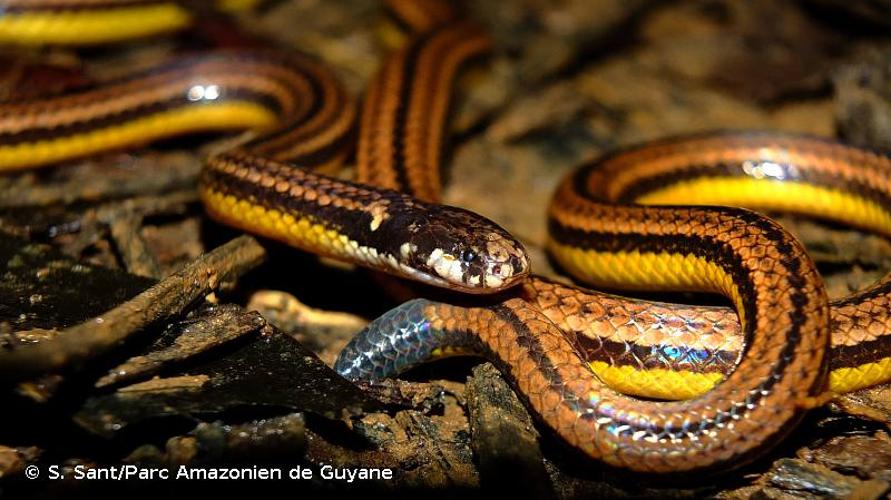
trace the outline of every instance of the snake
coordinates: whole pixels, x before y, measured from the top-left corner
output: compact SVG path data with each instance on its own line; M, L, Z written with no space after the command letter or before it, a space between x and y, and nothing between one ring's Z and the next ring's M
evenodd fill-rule
M777 133L713 133L649 143L601 158L571 174L559 187L549 208L549 252L561 266L594 287L706 291L724 294L736 309L661 304L599 293L532 275L524 246L496 223L466 210L441 204L440 165L453 82L460 66L492 48L484 30L436 0L390 0L387 6L411 33L405 44L387 57L370 84L360 113L326 67L309 56L227 51L182 58L83 89L0 106L0 173L35 168L189 132L256 129L258 136L207 158L198 185L207 213L217 221L312 252L475 296L452 303L411 300L370 323L341 353L334 368L349 379L390 377L427 360L454 354L477 354L492 360L536 416L567 443L612 466L653 473L736 466L761 455L789 432L808 410L825 402L828 394L852 390L891 379L888 343L888 281L830 305L817 271L801 244L773 220L743 208L704 206L713 204L807 213L888 234L888 156L825 139ZM0 20L0 40L9 40L7 18L27 24L27 14L88 16L110 10L163 5L190 11L194 5L125 0L41 0L6 5ZM345 180L323 173L347 160L358 115L357 181ZM150 35L120 23L104 42ZM157 32L181 29L184 20L159 22ZM74 43L60 36L47 35L47 43ZM700 206L670 205L694 199ZM633 395L672 401L643 400Z
M340 163L348 152L356 110L330 71L310 58L297 55L284 57L256 52L222 51L182 58L74 92L0 105L0 172L33 167L116 148L124 148L184 133L248 127L272 129L241 145L208 158L200 175L199 192L209 215L219 221L322 255L433 285L473 293L492 293L521 281L528 272L528 259L521 244L502 228L486 218L459 208L426 202L399 191L338 179L318 172Z
M237 13L250 9L258 4L259 0L196 0L182 1L160 0L1 0L0 5L0 44L26 46L60 45L71 46L92 46L154 37L184 30L193 25L200 19L216 12Z

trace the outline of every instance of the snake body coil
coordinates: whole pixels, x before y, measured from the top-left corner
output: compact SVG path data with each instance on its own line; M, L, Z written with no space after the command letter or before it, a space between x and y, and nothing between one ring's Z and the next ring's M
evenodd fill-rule
M689 207L649 207L616 204L589 188L589 181L607 164L602 162L571 175L556 192L551 211L553 240L559 244L584 254L588 281L615 286L623 278L631 285L644 286L647 276L666 289L691 289L724 293L737 307L748 342L746 353L723 383L694 399L676 402L646 402L615 393L590 370L574 346L543 313L525 308L523 299L512 299L493 308L460 309L432 306L426 312L432 332L426 338L440 338L443 342L420 348L387 349L395 343L379 341L381 336L370 332L372 351L346 350L336 368L353 378L368 363L401 353L466 351L468 346L497 363L535 411L567 441L610 464L648 472L664 472L716 466L743 459L776 442L823 393L827 366L824 362L829 343L828 302L818 274L799 243L773 221L742 209ZM400 359L393 366L409 364Z
M257 4L259 0L192 0L188 1L162 0L0 0L0 44L31 45L93 45L123 41L177 31L190 26L199 18L215 11L236 12L248 9Z
M567 441L591 455L614 465L647 472L668 472L743 463L778 442L806 410L824 401L829 351L829 307L825 291L814 266L798 242L772 220L743 209L708 207L645 207L636 203L683 203L691 192L710 192L702 204L736 204L765 209L780 209L812 214L815 207L829 202L830 208L817 213L833 220L856 216L861 228L885 230L886 210L858 180L866 176L873 187L889 174L887 157L825 141L794 136L746 133L705 135L649 145L608 157L571 175L556 192L550 211L550 250L559 263L582 279L600 286L717 292L729 297L742 321L746 350L736 334L737 350L714 357L737 369L726 371L684 394L655 382L656 392L622 376L597 376L622 366L610 365L596 374L586 365L603 361L584 357L597 349L585 349L559 330L585 334L595 322L614 335L623 321L591 311L592 302L603 310L616 297L594 297L576 289L562 288L562 296L539 292L550 284L537 278L530 279L519 296L490 307L468 308L420 300L407 303L370 324L341 354L334 368L349 378L375 380L439 356L470 353L485 356L497 365L535 413ZM848 389L889 379L891 370L884 356L866 356L857 360L875 375L850 384L844 379L835 387ZM672 399L696 396L681 402L646 402L615 393L609 382L630 392ZM395 74L408 72L413 66L399 64L399 53L388 62L372 89ZM646 355L636 368L651 377L679 373L676 364L660 373ZM648 341L644 337L620 339L618 348L628 350ZM885 293L881 286L853 301L859 305L872 293ZM691 352L689 337L680 349ZM624 301L631 309L643 302Z
M226 223L317 253L435 285L475 293L489 293L511 286L527 274L528 262L523 248L508 233L489 220L462 209L423 202L403 193L340 180L310 171L339 164L348 152L355 113L350 101L329 71L309 58L294 55L287 58L251 53L220 53L187 58L75 93L36 101L0 105L0 171L27 168L115 148L128 147L181 133L249 127L271 128L269 132L233 150L210 156L201 174L200 192L210 215Z

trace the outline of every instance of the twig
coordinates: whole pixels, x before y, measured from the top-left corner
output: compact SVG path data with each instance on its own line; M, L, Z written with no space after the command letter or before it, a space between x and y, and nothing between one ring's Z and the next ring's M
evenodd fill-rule
M157 261L140 233L143 218L140 214L130 213L116 218L110 225L110 235L121 256L127 271L134 274L157 279L161 277L161 272Z
M126 302L97 317L63 331L54 339L32 346L24 346L11 351L0 353L0 380L19 381L86 361L120 344L134 333L153 323L166 320L179 314L194 301L208 294L222 283L231 281L261 263L265 258L266 252L256 240L248 236L241 236L202 256L182 270L172 275Z
M246 312L238 306L227 304L216 308L189 325L170 346L152 351L143 355L134 356L122 364L112 369L94 385L99 387L146 378L170 364L184 360L261 329L266 325L264 318L255 312Z

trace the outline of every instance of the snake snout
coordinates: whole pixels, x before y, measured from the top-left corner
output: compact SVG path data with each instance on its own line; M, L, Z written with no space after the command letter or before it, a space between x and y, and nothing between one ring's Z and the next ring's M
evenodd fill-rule
M498 292L518 283L529 274L529 260L524 247L508 232L489 219L469 211L453 207L438 206L426 214L422 224L418 224L413 236L412 247L419 249L414 254L415 262L413 267L423 269L433 283L467 293L481 294Z
M524 247L509 234L505 230L489 233L487 237L485 256L486 260L484 267L483 280L487 290L496 291L508 288L518 283L527 277L530 271L529 266L529 259Z

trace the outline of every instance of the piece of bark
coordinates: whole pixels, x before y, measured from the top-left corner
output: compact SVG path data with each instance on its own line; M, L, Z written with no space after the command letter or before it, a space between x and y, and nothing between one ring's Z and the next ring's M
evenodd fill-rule
M161 278L160 268L157 262L140 233L144 216L131 213L124 216L117 217L110 225L110 234L121 256L127 271L136 275L157 279Z
M836 436L821 444L815 449L804 454L807 460L824 466L836 471L847 474L854 474L861 478L868 479L878 479L891 484L891 439L886 432L878 432L873 435Z
M400 411L393 415L382 413L370 413L352 421L353 439L344 439L343 434L335 429L318 428L309 440L308 458L313 462L353 467L387 467L393 469L396 479L381 485L388 489L418 488L428 491L438 490L455 492L479 487L479 479L470 446L465 413L459 405L456 393L458 386L445 390L444 402L440 413L429 414L413 410ZM446 386L456 386L459 384L436 381Z
M112 369L94 384L99 387L131 381L151 375L170 365L197 355L227 343L249 333L259 331L266 326L265 318L255 313L244 313L240 307L231 304L212 308L208 313L196 319L185 322L172 344L132 358Z
M212 357L203 356L191 363L186 372L122 387L112 393L89 398L75 415L76 422L91 432L103 436L111 436L135 424L150 426L153 421L163 422L163 418L172 417L199 420L208 415L220 415L236 410L242 414L267 414L274 410L308 411L332 420L367 411L377 411L385 406L337 374L291 337L270 326L261 333L236 343L228 353Z
M485 489L509 496L521 496L530 495L537 498L553 497L548 476L544 468L542 455L538 443L539 437L528 412L492 364L486 363L474 368L473 373L467 384L467 403L471 430L472 444L480 470L481 486Z
M0 377L9 381L19 381L72 365L81 363L118 345L134 333L151 324L163 321L180 314L185 308L223 284L229 283L248 270L260 264L265 257L265 251L255 239L247 236L241 236L208 253L182 270L153 286L126 302L93 319L67 329L49 341L0 353Z
M882 498L889 487L888 483L878 480L862 481L854 477L843 475L821 466L794 459L780 459L766 477L769 484L774 487L792 493L806 493L837 498L851 498L874 499Z

